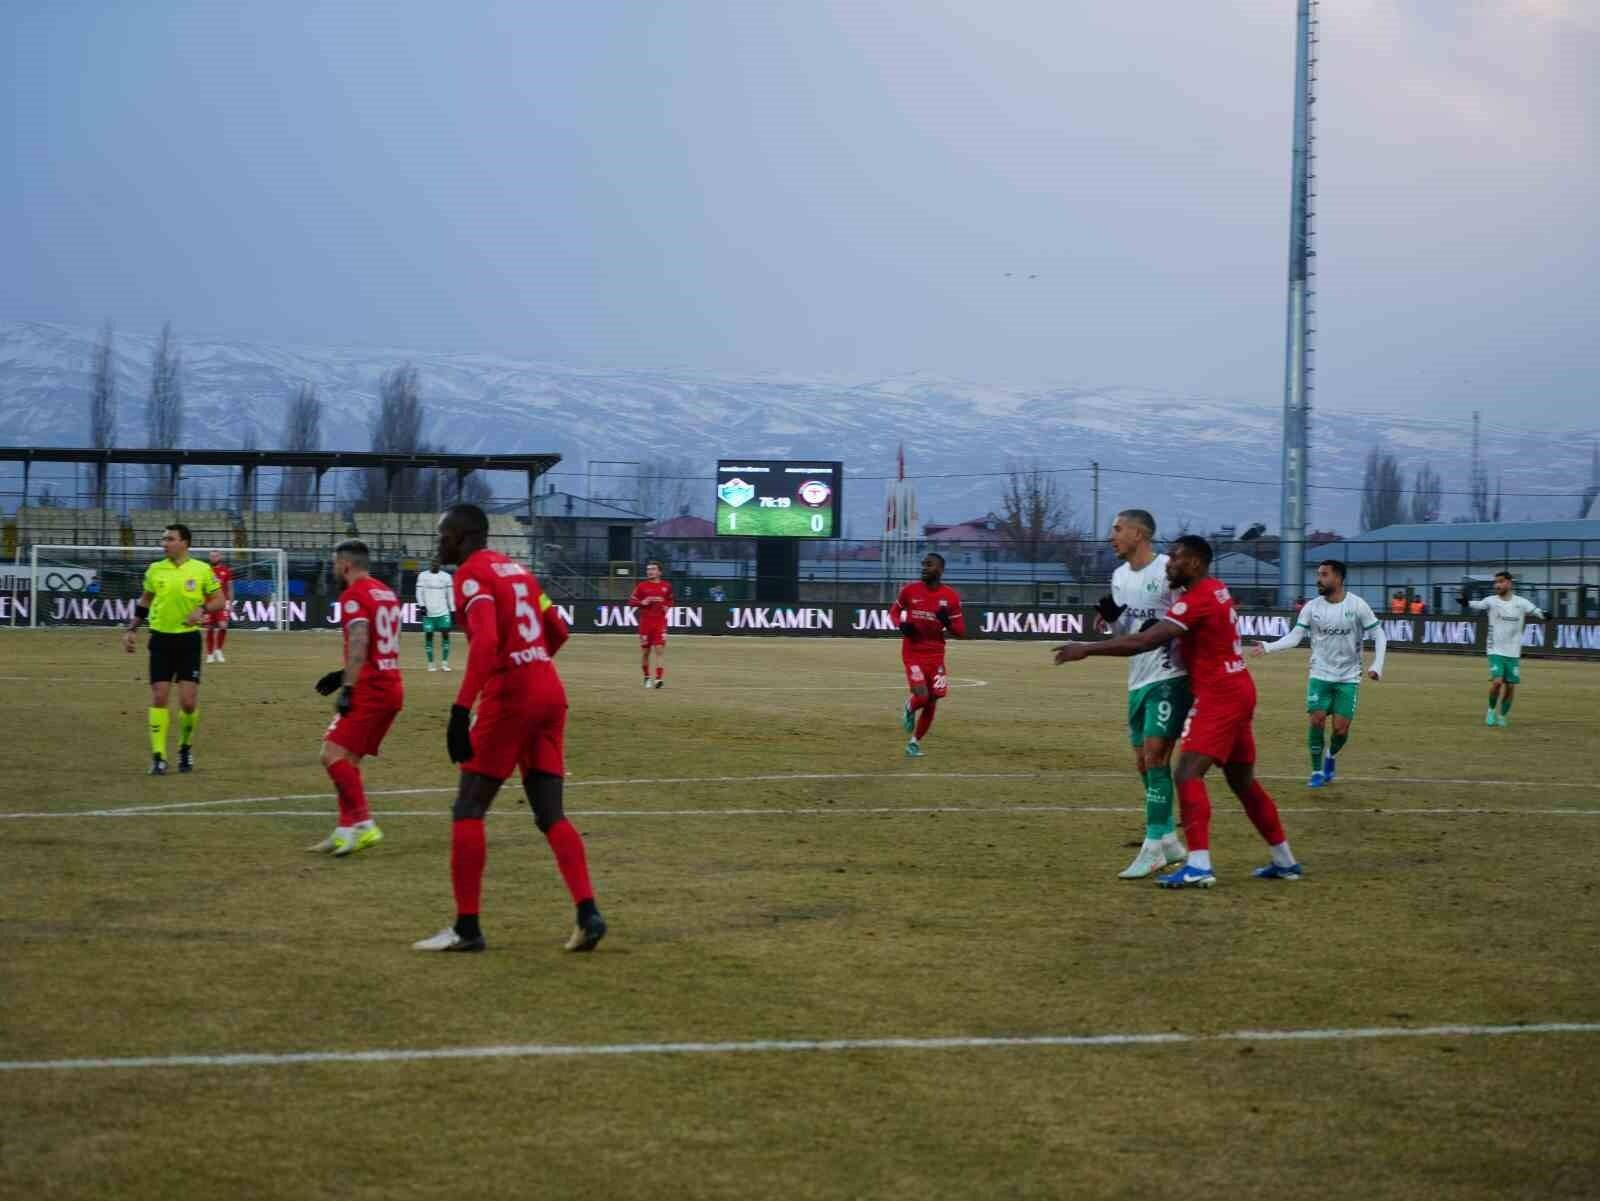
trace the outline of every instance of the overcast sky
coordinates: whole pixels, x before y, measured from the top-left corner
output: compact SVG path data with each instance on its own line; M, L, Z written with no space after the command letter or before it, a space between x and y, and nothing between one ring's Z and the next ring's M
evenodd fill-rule
M768 370L863 377L924 370L981 382L1119 384L1274 401L1281 397L1295 1L883 0L640 3L124 4L13 1L5 7L12 83L0 200L0 318L178 328L264 340L493 350L574 363ZM1319 138L1320 396L1323 411L1383 409L1593 424L1597 396L1600 2L1586 0L1343 0L1323 5Z

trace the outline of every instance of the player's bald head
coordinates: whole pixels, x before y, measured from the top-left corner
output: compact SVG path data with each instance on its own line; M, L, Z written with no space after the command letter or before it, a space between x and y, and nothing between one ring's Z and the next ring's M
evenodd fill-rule
M486 546L489 526L487 515L478 505L460 502L446 510L438 521L438 557L444 564L459 565L473 552Z

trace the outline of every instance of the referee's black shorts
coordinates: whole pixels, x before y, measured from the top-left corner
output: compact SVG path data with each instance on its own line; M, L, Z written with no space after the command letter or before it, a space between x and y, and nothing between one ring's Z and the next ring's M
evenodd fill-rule
M198 683L200 679L204 636L197 630L191 633L164 633L152 631L149 637L149 680L152 684L173 681Z

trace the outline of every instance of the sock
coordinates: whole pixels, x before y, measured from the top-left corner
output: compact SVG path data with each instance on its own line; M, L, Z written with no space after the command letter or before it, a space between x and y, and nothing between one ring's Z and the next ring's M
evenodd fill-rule
M1210 872L1212 867L1209 850L1190 851L1186 865L1200 871Z
M1499 708L1500 715L1504 715L1508 714L1512 706L1512 697L1508 694L1503 696Z
M1279 867L1294 867L1295 861L1286 840L1269 846L1270 853L1273 864Z
M1336 731L1332 736L1330 740L1328 752L1328 756L1336 756L1342 749L1348 741L1349 736L1348 732L1340 733Z
M225 643L228 632L228 628L224 626L216 629L216 640L217 650L221 651Z
M431 630L424 635L425 653L426 661L431 664L434 658L434 635Z
M447 664L450 657L450 638L449 633L441 633L442 659Z
M215 630L208 627L205 632L205 646L206 654L209 655L215 651L216 645Z
M924 737L931 726L936 715L937 701L929 697L918 716L914 732L914 738L919 741Z
M664 667L658 666L655 670L655 678L658 680L662 679L664 675Z
M1488 709L1492 714L1495 710L1498 702L1500 698L1497 690L1491 690L1489 694Z
M1270 847L1286 843L1286 839L1275 803L1258 780L1252 780L1240 800L1253 825Z
M194 711L180 711L180 746L191 746L195 730L198 723L198 707Z
M1321 772L1324 747L1325 731L1323 727L1313 725L1308 727L1308 744L1311 763L1313 772Z
M912 712L916 712L922 708L930 702L931 696L921 696L914 693L909 695L907 706Z
M148 719L150 743L153 754L165 757L170 713L166 707L151 707L148 712Z
M1170 767L1152 767L1145 772L1146 788L1145 800L1146 834L1147 839L1159 840L1174 832L1173 813L1174 790Z
M486 863L486 838L482 817L453 820L450 858L451 876L458 916L457 931L462 932L461 919L471 917L475 926L480 908L482 881Z
M648 656L646 656L641 663L641 669L643 677L647 680L649 679L650 671ZM469 655L469 665L470 663L470 653Z
M1209 825L1211 814L1211 806L1203 779L1189 779L1176 781L1176 790L1180 805L1180 814L1187 845L1190 849L1191 863L1196 852L1207 853L1206 865L1209 865Z
M360 770L357 764L341 759L328 765L326 771L336 786L341 816L341 824L353 825L360 822L370 821L371 816Z
M554 855L561 875L575 904L593 900L593 890L587 870L585 846L581 835L567 818L561 818L545 834Z

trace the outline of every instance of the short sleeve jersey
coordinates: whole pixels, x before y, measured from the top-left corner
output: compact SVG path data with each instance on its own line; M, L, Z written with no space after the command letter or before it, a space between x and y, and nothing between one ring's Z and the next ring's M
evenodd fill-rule
M914 628L914 634L902 638L902 655L909 656L943 659L947 630L937 617L941 609L949 616L951 631L964 637L965 629L960 596L956 591L943 583L931 588L922 581L918 580L905 585L891 608L891 615L897 626L908 621Z
M639 627L646 629L663 629L667 626L668 610L674 605L674 596L671 584L663 579L651 580L647 579L639 582L629 599L629 603L639 608ZM651 597L660 598L661 604L643 605L643 601Z
M1362 645L1365 638L1379 624L1367 601L1349 593L1337 605L1319 596L1303 605L1295 624L1308 630L1311 642L1310 678L1333 683L1359 682L1362 676Z
M492 604L499 651L483 693L485 702L516 702L529 699L565 703L565 690L545 641L545 613L553 605L530 570L505 555L487 548L474 551L454 574L456 608L470 632L474 605Z
M1184 661L1187 665L1196 698L1225 697L1231 694L1253 694L1254 687L1243 658L1243 648L1238 635L1234 601L1225 584L1208 576L1184 591L1164 616L1185 631L1181 637Z
M233 596L232 582L233 578L233 573L230 567L225 563L220 563L213 566L212 570L221 590L227 599L231 600Z
M350 585L340 596L339 609L345 652L348 659L351 627L359 623L368 622L369 632L366 659L361 665L355 686L360 694L373 696L398 706L403 698L403 680L400 664L400 638L402 615L398 597L391 589L370 575Z
M1543 618L1543 612L1526 598L1516 595L1503 599L1496 595L1474 602L1472 607L1486 610L1488 617L1487 654L1509 658L1520 659L1522 653L1523 635L1527 619L1531 614Z
M164 558L150 565L143 578L143 590L154 596L149 615L149 624L152 631L165 634L198 632L198 627L186 624L185 619L221 588L209 564L193 558L187 559L179 566Z
M1120 635L1138 631L1148 623L1163 618L1175 599L1175 593L1166 575L1168 556L1161 553L1141 570L1124 563L1113 573L1111 585L1112 599L1125 610L1113 625L1113 634ZM1175 640L1160 648L1129 658L1128 687L1131 693L1156 682L1186 676L1181 647Z

